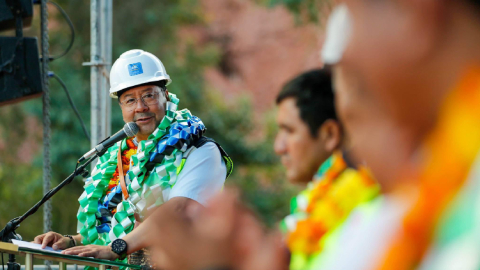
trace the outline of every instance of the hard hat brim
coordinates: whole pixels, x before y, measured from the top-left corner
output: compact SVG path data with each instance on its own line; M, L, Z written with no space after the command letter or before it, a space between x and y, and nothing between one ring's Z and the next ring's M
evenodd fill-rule
M118 84L115 88L110 88L110 97L114 98L118 98L117 93L123 90L137 86L148 84L150 82L155 82L165 80L167 81L166 86L170 84L172 81L169 75L165 75L167 76L160 76L152 77L151 79L145 80L144 78L140 78L139 80L122 83Z

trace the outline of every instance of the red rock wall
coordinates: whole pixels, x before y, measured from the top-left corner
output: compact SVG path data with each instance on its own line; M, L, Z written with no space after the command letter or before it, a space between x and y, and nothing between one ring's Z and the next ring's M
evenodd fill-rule
M202 0L203 11L206 17L207 24L205 29L208 39L212 40L220 46L223 54L222 60L219 66L205 71L205 76L208 84L224 93L226 98L231 98L245 91L255 96L253 103L256 112L262 112L274 106L275 97L284 83L301 72L321 66L319 55L320 42L321 38L320 27L310 24L296 24L293 15L282 6L270 8L256 4L252 1L240 0Z

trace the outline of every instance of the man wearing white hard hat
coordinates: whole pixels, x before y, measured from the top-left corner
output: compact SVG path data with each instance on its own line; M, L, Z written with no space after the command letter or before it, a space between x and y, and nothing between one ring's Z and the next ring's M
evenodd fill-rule
M135 122L140 130L135 137L125 139L111 147L99 160L85 186L85 191L79 199L80 207L77 217L79 222L78 234L73 236L50 232L36 237L34 242L57 249L68 249L63 253L114 260L124 260L126 255L148 246L148 240L143 237L149 225L139 226L144 218L154 210L161 215L162 209L175 209L180 220L185 220L183 213L191 205L204 205L211 196L221 191L225 180L232 172L233 165L231 160L222 148L211 139L203 136L206 128L199 118L192 115L188 109L177 110L179 99L165 88L172 82L161 61L156 56L141 50L131 50L122 54L113 65L110 74L110 96L117 99L125 122ZM149 267L149 260L140 254L140 264Z

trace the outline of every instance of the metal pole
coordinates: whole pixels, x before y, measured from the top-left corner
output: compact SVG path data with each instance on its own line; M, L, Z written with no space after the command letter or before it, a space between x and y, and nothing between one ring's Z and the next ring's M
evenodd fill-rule
M90 60L91 70L91 137L91 147L95 147L97 143L106 137L102 132L102 104L100 67L98 63L101 63L100 32L100 0L91 0L91 56Z
M86 66L91 66L91 146L92 148L105 138L111 134L111 99L108 94L109 86L109 73L111 62L112 48L112 0L91 0L91 57L89 63L82 63ZM94 165L92 164L92 170Z
M33 270L33 255L34 254L28 253L24 256L26 256L25 261L25 270ZM50 266L48 266L47 269L50 269Z
M51 174L50 151L50 135L51 131L50 128L51 124L50 119L50 106L49 83L48 75L49 65L48 18L47 0L41 0L41 38L42 64L41 62L42 70L42 76L43 96L42 100L43 104L43 188L44 194L50 190ZM51 201L47 201L44 205L43 212L44 228L44 232L51 231L52 217L52 210ZM45 261L47 268L50 269L50 261ZM28 255L27 257L27 263L28 261Z
M103 95L104 107L104 116L102 120L103 131L107 136L111 134L111 100L112 100L109 96L109 75L112 59L112 0L102 0L101 3L102 8L101 9L101 41L102 39L101 45L102 59L104 63L102 71L101 90Z

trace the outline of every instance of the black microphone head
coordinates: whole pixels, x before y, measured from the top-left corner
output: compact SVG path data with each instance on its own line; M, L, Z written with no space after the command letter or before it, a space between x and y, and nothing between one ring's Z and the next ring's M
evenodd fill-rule
M123 129L125 133L128 137L132 137L136 135L138 133L139 129L138 125L134 122L128 122L130 123L126 123Z

